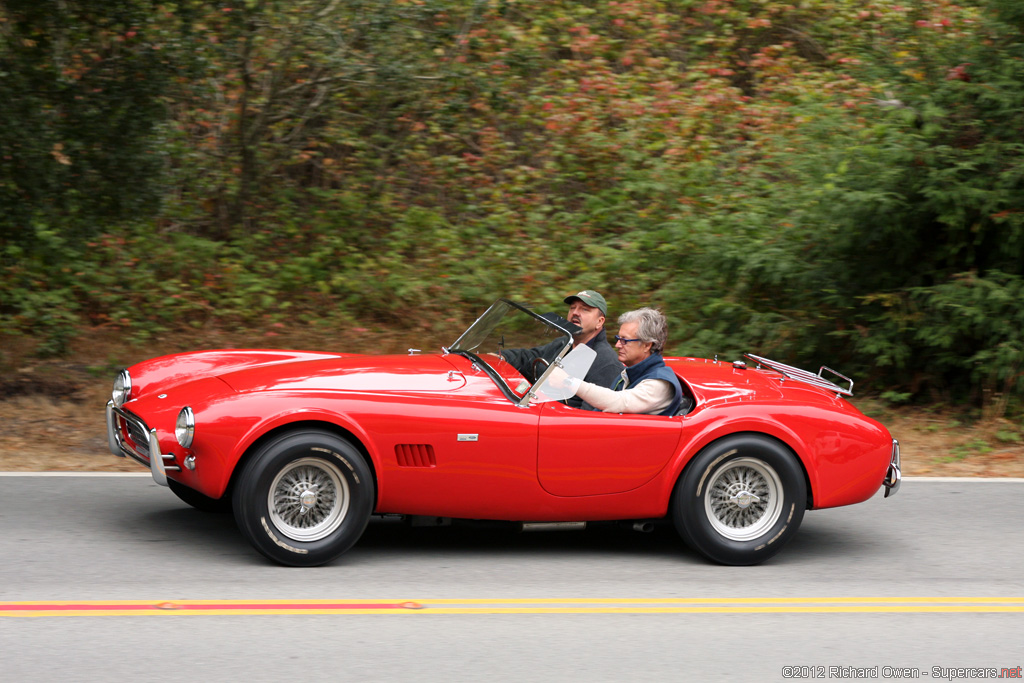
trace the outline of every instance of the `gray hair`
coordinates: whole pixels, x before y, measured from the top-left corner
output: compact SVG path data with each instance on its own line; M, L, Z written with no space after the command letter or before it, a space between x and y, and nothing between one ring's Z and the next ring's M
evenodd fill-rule
M618 324L638 323L638 335L645 342L652 342L651 353L661 353L665 346L668 334L666 317L658 310L651 308L641 308L623 313L618 319Z

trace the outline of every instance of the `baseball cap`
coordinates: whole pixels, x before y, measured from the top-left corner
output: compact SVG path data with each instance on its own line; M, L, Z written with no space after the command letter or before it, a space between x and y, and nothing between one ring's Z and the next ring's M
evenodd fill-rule
M564 303L569 304L575 299L578 299L588 306L592 306L598 308L604 317L607 317L607 305L603 296L599 293L593 290L584 290L574 294L570 295L564 299Z

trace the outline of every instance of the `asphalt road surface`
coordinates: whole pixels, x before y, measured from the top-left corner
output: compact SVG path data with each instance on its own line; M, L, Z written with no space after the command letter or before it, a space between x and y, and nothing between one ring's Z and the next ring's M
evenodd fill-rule
M330 566L308 569L285 568L267 563L239 536L230 515L208 515L192 509L143 475L0 476L0 678L4 681L196 680L247 681L685 681L882 680L911 677L934 680L987 680L1022 672L1024 647L1024 480L906 480L897 496L845 508L808 512L796 538L776 557L760 567L736 568L711 565L683 546L669 526L647 534L621 528L593 527L581 532L518 533L474 528L414 528L378 521L352 550Z

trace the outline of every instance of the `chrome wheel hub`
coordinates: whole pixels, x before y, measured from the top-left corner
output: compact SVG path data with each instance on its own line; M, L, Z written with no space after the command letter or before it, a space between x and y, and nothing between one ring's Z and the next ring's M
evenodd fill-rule
M761 501L760 497L754 494L744 490L735 495L729 500L740 509L746 509L751 505Z
M275 478L268 493L268 507L270 519L277 531L291 540L305 542L320 540L337 530L346 517L350 502L348 481L334 464L320 458L303 458L288 464Z
M774 526L782 512L783 488L778 474L766 463L756 458L740 458L729 462L713 474L708 484L704 499L707 518L717 533L730 540L744 541L756 538Z

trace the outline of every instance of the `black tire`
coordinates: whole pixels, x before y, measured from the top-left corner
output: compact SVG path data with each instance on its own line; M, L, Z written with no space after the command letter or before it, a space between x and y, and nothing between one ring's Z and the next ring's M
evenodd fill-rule
M362 536L370 517L374 502L374 487L371 471L361 453L346 440L325 432L311 430L287 433L263 444L247 462L237 481L233 497L234 516L242 534L264 556L278 563L291 566L317 566L331 561L349 549Z
M672 505L673 520L678 532L691 547L713 561L727 565L756 565L774 556L799 528L806 506L806 484L802 468L795 456L786 446L772 439L754 434L745 434L725 438L708 446L689 463L674 491Z
M226 496L219 499L214 499L172 479L168 478L167 483L171 491L180 499L187 504L200 511L212 513L225 513L230 512L232 508L231 499Z

